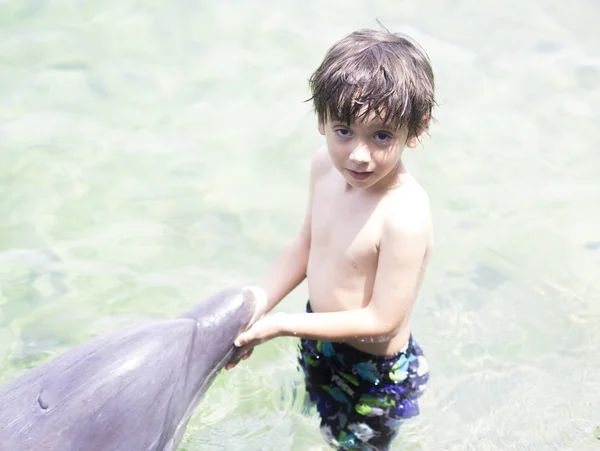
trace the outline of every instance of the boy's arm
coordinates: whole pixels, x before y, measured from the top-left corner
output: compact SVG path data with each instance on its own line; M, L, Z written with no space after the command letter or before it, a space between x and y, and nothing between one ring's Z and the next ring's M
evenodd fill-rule
M260 284L267 294L267 305L265 313L271 310L286 296L303 281L306 275L311 239L311 216L313 194L316 181L323 173L327 169L328 155L321 150L314 155L311 163L308 201L303 224L298 236L285 246L263 280Z
M384 228L381 241L377 272L372 296L368 305L363 308L344 312L287 314L280 313L266 317L255 327L239 337L236 343L241 346L252 341L261 342L277 336L292 336L328 341L344 341L348 339L361 339L374 342L388 340L395 335L412 310L419 285L422 265L426 263L427 255L430 244L430 225L424 214L422 218L393 218Z
M310 174L308 201L304 221L299 235L289 243L284 248L260 285L265 291L267 298L267 304L264 314L268 313L287 295L305 279L306 275L311 239L311 216L313 194L316 182L331 164L327 152L322 149L316 153L312 160ZM240 359L245 359L249 357L256 342L248 346L240 347L225 368L230 369L236 366ZM262 318L259 323L266 320Z

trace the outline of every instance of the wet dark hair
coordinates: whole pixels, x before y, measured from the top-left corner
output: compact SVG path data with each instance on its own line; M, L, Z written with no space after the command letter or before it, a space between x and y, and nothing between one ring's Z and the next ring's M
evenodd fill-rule
M365 29L350 34L334 45L328 50L322 63L312 75L309 80L314 108L320 121L335 120L349 124L357 120L361 120L373 113L377 114L385 124L398 128L408 127L408 137L417 135L426 129L435 103L434 94L434 75L428 56L420 46L407 36L390 32Z

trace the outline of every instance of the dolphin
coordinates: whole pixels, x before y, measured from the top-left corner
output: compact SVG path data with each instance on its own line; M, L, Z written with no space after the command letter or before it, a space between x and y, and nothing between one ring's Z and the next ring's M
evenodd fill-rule
M191 415L217 374L235 353L234 339L263 314L266 307L266 293L257 286L225 288L177 318L148 321L94 338L30 370L0 388L0 451L172 451L177 449Z

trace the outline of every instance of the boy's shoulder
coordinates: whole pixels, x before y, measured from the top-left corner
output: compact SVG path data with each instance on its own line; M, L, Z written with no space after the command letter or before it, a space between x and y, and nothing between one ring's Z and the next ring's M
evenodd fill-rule
M381 205L383 212L384 226L388 231L395 232L422 233L430 231L432 222L429 196L424 188L412 176L408 175L400 187L392 191Z
M330 158L326 147L321 147L314 153L311 162L311 178L315 180L323 176L333 168L333 164Z

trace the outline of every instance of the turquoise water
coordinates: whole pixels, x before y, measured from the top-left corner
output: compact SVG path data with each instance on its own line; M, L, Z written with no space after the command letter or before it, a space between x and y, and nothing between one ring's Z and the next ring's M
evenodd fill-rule
M407 423L393 450L598 450L594 430L600 423L600 152L600 31L600 6L595 0L507 2L480 1L220 2L106 0L102 2L80 1L0 0L0 381L7 380L89 338L144 318L174 316L223 286L258 281L286 241L298 231L304 208L309 159L321 142L308 103L307 78L333 42L356 28L375 27L378 18L390 29L410 33L429 51L437 77L439 109L424 147L406 153L407 164L431 194L436 230L436 251L415 313L414 332L430 359L432 382L422 401L422 416ZM303 388L295 364L294 339L279 339L258 348L252 358L216 380L189 427L182 450L317 450L322 444L314 411L302 411ZM307 293L303 284L279 307L287 312L302 309Z

